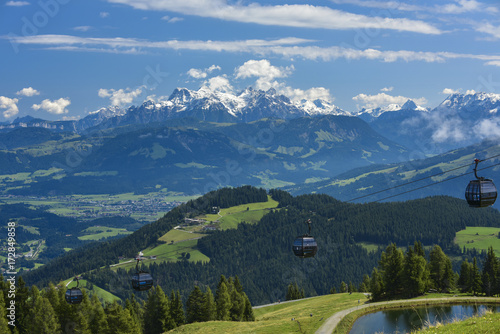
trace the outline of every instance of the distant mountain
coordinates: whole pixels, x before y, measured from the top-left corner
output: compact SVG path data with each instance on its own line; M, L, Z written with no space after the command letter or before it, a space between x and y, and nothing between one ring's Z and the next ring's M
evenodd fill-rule
M366 166L352 170L329 179L286 187L284 189L295 195L311 193L318 193L327 194L344 201L369 202L381 200L402 201L437 195L446 195L464 199L465 188L470 180L475 179L473 172L473 158L483 159L496 157L480 163L479 169L486 169L478 172L479 176L484 176L493 180L500 189L500 166L494 166L500 162L500 146L494 142L483 142L478 144L455 150L429 158L392 164ZM500 208L500 204L498 200L493 207Z
M378 132L390 139L418 152L422 155L442 153L454 149L478 143L484 140L498 140L500 136L500 94L484 93L477 93L473 92L465 94L454 94L449 96L436 108L429 110L419 107L409 100L401 109L367 112L357 115L368 122Z
M165 123L150 123L146 126L131 125L108 130L93 136L74 135L49 144L17 148L13 151L0 152L4 157L5 164L0 166L0 173L31 172L51 169L52 174L44 173L33 174L33 182L9 180L9 192L20 194L44 194L140 192L147 192L159 187L186 193L198 193L221 186L235 186L247 184L268 188L298 183L330 177L357 167L378 163L396 162L406 151L404 147L388 140L371 129L367 123L355 117L325 115L284 120L263 119L255 122L222 124L189 119L173 119ZM8 137L16 131L4 134L6 142L12 142ZM25 132L43 129L29 128Z
M248 88L237 94L215 91L203 87L196 91L180 88L175 89L167 100L157 101L148 100L139 106L132 106L125 110L118 107L102 108L77 121L48 121L35 119L30 116L15 120L12 124L0 125L0 131L8 131L18 127L41 127L57 131L68 131L82 133L88 129L96 127L101 130L121 126L135 124L145 124L155 122L162 122L170 119L187 117L212 122L249 122L264 118L292 119L307 116L330 115L350 115L350 113L342 110L323 98L312 101L304 100L295 103L285 96L279 94L273 89L265 91Z
M395 104L390 104L386 106L377 108L369 109L364 108L358 112L353 114L353 115L358 117L370 123L376 120L381 119L386 119L394 117L398 114L402 112L406 112L410 111L417 112L424 112L429 111L429 109L421 106L416 105L413 100L409 99L403 105Z

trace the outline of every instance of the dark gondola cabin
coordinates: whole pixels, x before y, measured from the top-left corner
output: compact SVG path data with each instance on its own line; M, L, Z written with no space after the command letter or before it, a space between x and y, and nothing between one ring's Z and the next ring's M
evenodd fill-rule
M82 302L83 298L83 294L79 287L78 288L79 284L78 277L74 277L77 282L77 286L72 288L68 289L65 294L65 299L67 303L72 304L79 304Z
M485 179L483 180L474 180L470 181L466 189L465 194L466 199L470 207L487 207L492 205L495 203L497 196L497 190L495 186L492 181L493 180Z
M477 176L477 166L480 161L481 160L475 159L476 165L474 169L474 173L476 177L476 180L471 180L468 185L465 192L465 197L470 207L474 207L478 208L491 206L495 203L497 196L497 190L492 180Z
M138 291L142 291L149 290L153 285L153 281L152 277L149 273L143 272L138 272L133 275L132 280L132 286L134 290Z
M67 290L65 296L66 302L70 304L78 304L82 302L83 298L83 294L81 290L78 288L74 287L72 288Z
M292 249L295 255L296 256L302 258L308 258L313 257L317 254L318 247L314 237L308 234L303 235L296 238L293 244ZM310 219L305 222L309 227L309 234L311 230L311 223Z
M295 255L299 257L304 258L314 257L317 252L318 249L317 244L315 240L312 236L306 235L302 236L300 236L295 239L293 246L293 251Z
M153 285L153 280L152 276L148 273L143 271L139 271L139 267L138 267L140 259L140 255L137 259L136 269L136 273L132 276L132 281L131 279L133 289L137 291L145 291L150 289Z

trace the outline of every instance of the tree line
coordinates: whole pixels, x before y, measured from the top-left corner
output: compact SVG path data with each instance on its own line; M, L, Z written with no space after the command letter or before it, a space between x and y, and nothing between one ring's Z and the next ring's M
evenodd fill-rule
M443 252L440 246L436 245L431 249L427 257L421 242L415 242L413 246L409 246L405 253L392 242L381 255L378 266L374 268L369 279L363 279L364 287L368 286L374 300L383 300L399 298L410 298L422 295L428 291L443 292L459 291L476 295L483 294L487 296L500 295L500 263L492 247L489 248L481 270L475 256L471 264L466 258L461 264L461 268L459 273L453 271L451 259Z
M192 289L192 282L197 281L215 291L218 285L218 278L222 275L238 276L252 304L256 305L285 300L288 284L296 282L303 289L305 296L315 296L329 293L333 286L339 288L342 282L348 282L347 286L359 286L378 264L383 248L368 252L361 244L369 242L385 245L393 243L398 247L404 247L419 239L425 247L439 245L445 253L461 256L471 262L475 256L480 263L486 257L486 253L468 251L464 254L458 246L453 246L452 235L468 226L500 226L500 214L494 210L472 210L462 199L440 196L405 202L356 204L341 202L329 196L318 194L295 196L280 190L270 190L269 195L280 203L278 208L270 210L257 224L240 223L236 229L215 232L199 240L196 248L211 259L208 263L192 262L184 258L174 262L152 263L147 269L161 289L179 291L185 304ZM160 219L123 238L89 246L85 249L72 251L50 263L23 276L28 283L46 287L49 281L57 281L83 273L85 279L123 299L130 297L130 278L135 270L110 270L109 265L117 262L119 256L132 257L142 250L159 244L158 238L182 222L185 217L193 217L210 212L213 206L246 204L252 201L268 199L266 190L249 187L241 187L215 191L176 207ZM294 239L309 231L304 223L308 218L312 221L312 233L318 244L318 252L315 258L303 259L295 257L291 249ZM460 262L451 261L451 269L458 272L460 268ZM142 301L144 295L137 294L136 298Z
M255 321L252 307L237 276L233 279L221 276L214 298L209 286L203 293L198 285L190 292L186 305L182 303L180 293L172 291L170 297L164 293L160 286L156 286L149 290L145 301L138 301L133 294L122 305L115 301L102 304L95 293L90 295L82 288L83 298L81 304L68 304L65 299L66 288L56 287L50 283L48 288L40 290L34 285L28 288L22 278L19 279L15 297L15 319L9 321L7 306L10 302L9 295L9 285L0 274L0 333L25 334L55 334L70 333L93 334L159 334L185 324L191 323L217 320L228 321Z

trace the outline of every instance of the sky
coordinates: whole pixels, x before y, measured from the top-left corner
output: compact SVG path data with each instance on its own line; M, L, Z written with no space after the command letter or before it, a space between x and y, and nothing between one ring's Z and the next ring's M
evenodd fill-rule
M197 90L203 87L235 94L248 87L266 90L272 88L294 100L324 98L344 110L354 112L364 108L383 107L393 103L403 104L408 98L425 107L434 108L450 94L478 92L500 93L500 2L496 0L438 0L430 1L354 0L296 1L270 0L35 0L0 0L0 122L11 122L17 117L29 115L47 120L80 119L99 108L115 105L122 107L141 104L146 99L165 100L177 86Z

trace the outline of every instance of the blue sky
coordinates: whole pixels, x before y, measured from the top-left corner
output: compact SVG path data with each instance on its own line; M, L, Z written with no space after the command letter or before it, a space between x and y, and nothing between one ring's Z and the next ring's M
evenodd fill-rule
M272 0L90 0L86 1L66 0L1 0L0 8L0 122L9 121L27 114L45 119L78 119L104 106L139 104L147 98L163 100L177 87L196 89L205 86L229 92L237 92L249 86L260 89L274 88L292 99L325 98L347 111L405 102L409 97L424 107L435 107L452 92L480 91L500 94L500 3L496 0L393 1L379 0L282 1Z

